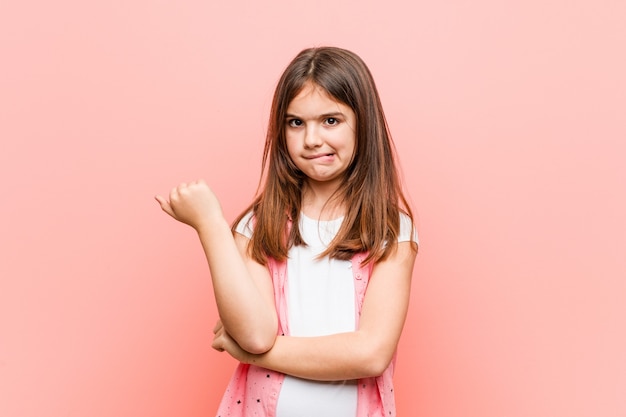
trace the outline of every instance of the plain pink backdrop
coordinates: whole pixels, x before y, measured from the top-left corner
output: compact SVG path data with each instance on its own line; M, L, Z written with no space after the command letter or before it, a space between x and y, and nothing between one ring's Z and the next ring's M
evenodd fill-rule
M619 0L383 2L364 1L258 2L26 0L0 3L0 417L212 416L235 363L210 348L211 330L216 318L207 268L195 233L163 215L152 198L182 181L203 177L214 186L231 221L254 194L271 94L282 68L303 47L330 44L350 48L362 56L374 73L398 149L408 190L419 218L421 249L415 271L411 308L399 350L399 367L396 378L400 417L626 417L626 137L626 5Z

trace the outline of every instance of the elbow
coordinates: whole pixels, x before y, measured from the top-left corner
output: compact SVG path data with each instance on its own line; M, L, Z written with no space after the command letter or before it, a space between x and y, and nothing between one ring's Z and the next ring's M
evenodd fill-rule
M267 352L274 346L278 331L278 322L276 316L266 321L258 321L254 322L246 321L243 324L240 320L233 323L223 323L226 331L233 341L243 350L251 354L259 355Z
M388 349L372 349L368 352L366 352L365 356L361 362L363 366L362 372L364 377L376 377L382 375L389 366L394 356L395 352Z
M268 352L274 345L277 337L278 327L277 320L276 322L263 326L255 327L255 330L249 332L237 342L242 349L249 353L257 355Z
M268 352L274 345L276 338L275 334L271 336L269 335L259 335L256 337L250 338L246 340L239 343L241 348L247 352L253 354L257 355L262 354Z
M383 359L377 358L373 358L365 368L364 371L365 374L364 377L377 377L383 374L390 364L390 360Z

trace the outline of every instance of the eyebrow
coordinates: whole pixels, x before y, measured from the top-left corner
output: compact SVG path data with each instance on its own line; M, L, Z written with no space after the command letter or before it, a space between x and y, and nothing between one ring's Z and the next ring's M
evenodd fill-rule
M318 116L320 118L324 118L340 116L346 116L341 112L333 112L329 113L325 113ZM285 116L287 118L302 118L299 116L287 113Z

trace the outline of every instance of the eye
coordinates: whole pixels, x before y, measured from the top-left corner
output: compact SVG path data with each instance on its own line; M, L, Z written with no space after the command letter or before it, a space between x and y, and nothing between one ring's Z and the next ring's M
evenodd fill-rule
M331 117L330 117L326 119L325 123L329 125L335 125L339 123L339 120L335 118Z
M288 126L293 127L297 127L302 126L303 123L302 120L293 118L295 119L291 119L287 120L287 122Z

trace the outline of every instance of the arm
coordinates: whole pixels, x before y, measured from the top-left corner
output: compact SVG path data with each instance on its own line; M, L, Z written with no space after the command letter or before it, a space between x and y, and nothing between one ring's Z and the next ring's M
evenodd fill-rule
M220 318L228 332L246 352L262 353L270 349L275 340L277 331L277 317L275 311L272 286L267 267L263 266L249 258L247 251L248 239L238 234L234 237L222 213L218 200L203 180L181 185L172 190L168 200L160 196L155 196L163 210L175 219L191 226L197 231L209 265L216 302Z
M410 283L416 253L409 242L398 243L398 250L384 261L377 264L374 268L365 297L359 327L357 331L316 337L298 337L278 336L274 345L268 352L258 355L248 353L239 347L218 324L214 330L215 336L213 347L218 350L225 350L238 360L302 378L317 380L333 380L354 379L380 375L388 366L394 355L406 316L410 294Z

